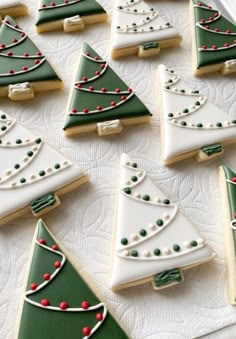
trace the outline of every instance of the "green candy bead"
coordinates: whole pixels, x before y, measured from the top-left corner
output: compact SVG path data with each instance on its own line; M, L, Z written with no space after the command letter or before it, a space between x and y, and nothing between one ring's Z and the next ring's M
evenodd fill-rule
M193 240L192 242L191 240L191 245L192 247L196 247L198 245L197 241Z
M3 131L4 131L8 128L6 126L2 126L1 129Z
M32 157L34 153L32 151L28 151L30 152L27 152L27 155L30 157Z
M203 126L203 124L202 123L198 123L196 126L199 128L202 128Z
M164 198L163 203L167 205L171 203L170 202L169 199L165 199Z
M133 182L137 182L138 180L137 176L132 176L131 179Z
M179 252L180 250L180 246L176 244L174 244L173 247L173 249L175 252Z
M131 194L131 189L128 187L124 188L123 191L127 194Z
M38 137L35 141L36 144L40 144L42 140L39 138Z
M21 139L17 139L16 142L16 144L21 144L22 142L22 140Z
M128 244L128 239L124 238L121 239L121 244L125 246L126 245Z
M181 121L181 125L184 126L188 125L187 124L185 121Z
M14 168L17 169L21 168L20 167L20 165L19 164L15 164Z
M183 113L189 113L189 111L186 107L183 111Z
M46 175L46 172L42 170L42 171L39 172L39 176L41 176L41 177Z
M153 252L155 256L159 256L161 254L161 250L157 248L156 249L155 248Z
M148 195L144 195L143 198L143 200L148 201L150 200L150 196Z
M195 102L196 107L197 106L200 106L201 105L199 101Z
M20 184L21 182L22 184L26 182L26 179L25 178L21 178L20 180Z
M162 219L158 219L156 222L157 225L159 226L163 226L163 224L164 224Z
M131 250L131 256L136 257L138 257L138 251L136 250Z
M4 119L2 120L6 119L6 115L1 115L1 119Z
M169 113L168 116L169 117L173 117L174 116L173 113Z
M142 236L146 236L147 235L147 231L145 229L141 229L143 230L140 230L139 234Z
M218 127L222 127L222 123L221 122L217 122L216 125Z
M60 169L60 165L58 164L57 164L53 167L56 169Z
M134 168L137 168L137 163L132 163L132 165L130 165Z

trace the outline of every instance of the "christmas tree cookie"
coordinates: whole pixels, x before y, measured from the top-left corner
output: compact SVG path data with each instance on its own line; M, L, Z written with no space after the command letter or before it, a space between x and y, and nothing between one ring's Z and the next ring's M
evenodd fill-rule
M4 16L9 15L13 17L23 16L28 14L28 9L26 5L21 1L17 0L1 0L0 5L0 19L6 17Z
M194 75L200 75L220 71L224 74L228 74L236 72L236 25L223 16L219 11L199 0L190 0L191 14L191 21L193 24L193 47L192 47Z
M118 133L122 132L123 126L147 122L150 122L151 114L144 104L140 101L131 88L126 85L110 67L107 61L102 59L88 44L84 43L82 49L78 72L74 83L69 101L68 112L64 128L65 134L67 136L95 131L97 131L100 136Z
M98 293L95 287L80 269L72 264L68 256L46 227L41 219L39 220L37 226L34 239L24 296L24 300L21 306L21 318L17 330L17 339L41 339L45 338L56 339L86 339L90 338L103 339L107 338L120 339L128 339L128 337L108 311L106 306L97 296Z
M145 171L134 162L125 153L121 157L121 168L120 189L118 197L118 205L116 222L114 258L111 285L113 290L117 290L151 281L154 289L156 290L168 287L183 281L183 270L187 269L208 261L212 259L215 255L195 228L178 210L177 206L169 201L151 179L146 175Z
M224 230L225 253L225 257L227 274L227 279L228 299L230 304L236 305L236 283L235 285L236 277L236 260L235 262L236 252L236 173L226 166L224 165L220 167L219 174L221 194L223 205L221 204L223 220Z
M165 166L190 157L195 157L197 161L205 161L223 154L223 147L236 142L236 120L230 118L228 114L209 102L206 96L200 94L198 90L189 89L181 79L180 76L171 69L167 69L163 64L158 67L158 82L162 111L160 112L161 118L161 124L162 160Z
M155 8L150 8L149 4L142 0L131 0L127 1L123 0L117 0L115 6L114 19L112 29L112 38L111 42L112 48L112 58L114 59L129 55L136 54L140 57L146 57L158 54L162 48L178 46L182 40L181 36L171 24L163 19Z
M47 60L46 56L42 54L27 35L11 17L7 16L2 22L0 28L0 97L8 96L13 101L30 99L34 97L34 92L49 91L47 90L59 89L63 87L63 83Z
M5 223L31 210L36 217L41 215L58 206L60 202L58 196L68 192L76 188L88 180L87 176L76 164L69 160L62 154L47 144L39 137L34 135L29 131L17 124L16 120L0 111L0 157L5 160L0 162L0 224Z
M62 29L66 32L71 32L83 30L86 25L94 24L107 21L108 17L105 10L97 1L93 0L57 0L52 2L51 0L42 0L38 12L38 16L36 24L38 34L39 33L61 29Z

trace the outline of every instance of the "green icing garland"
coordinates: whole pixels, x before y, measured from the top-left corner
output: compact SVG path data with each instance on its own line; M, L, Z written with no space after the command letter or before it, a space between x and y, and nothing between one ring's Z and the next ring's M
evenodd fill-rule
M62 259L64 255L55 241L48 232L46 226L39 220L35 246L28 278L27 289L25 297L18 336L17 339L40 339L44 338L57 339L64 339L93 338L102 339L106 338L123 339L128 339L128 337L112 317L109 313L103 312L106 308L93 293L85 282L69 261ZM83 308L83 311L69 311L74 308ZM97 327L94 333L87 334L97 325ZM59 308L59 310L51 310L50 307ZM45 283L44 287L40 287L42 283ZM36 303L36 305L30 303L29 301ZM93 307L97 309L90 309Z
M219 13L219 11L212 9L203 2L198 0L192 0L194 7L194 13L196 25L195 30L197 50L197 68L208 65L228 61L236 58L236 26Z
M116 74L108 65L88 44L83 43L82 54L80 64L69 107L69 111L64 128L65 129L75 126L112 120L117 119L144 116L146 115L151 116L151 114L146 107L137 97L133 92Z
M62 0L53 1L49 0L42 0L41 5L39 9L38 18L36 24L37 27L41 24L58 20L72 17L76 15L85 16L96 14L101 14L106 13L103 7L94 0L82 0L78 1L68 0L68 3L66 3Z
M201 150L208 156L212 156L210 155L218 153L222 152L222 146L218 144L213 144L215 145L206 146L201 148Z
M168 285L174 282L182 282L182 277L180 271L177 269L171 269L158 274L154 277L154 286L157 287Z
M0 86L6 86L13 84L28 82L55 80L60 80L58 76L42 54L37 48L27 35L16 23L10 16L6 16L0 27Z
M32 211L36 214L43 210L44 209L50 206L52 206L56 203L56 199L55 198L54 193L49 193L39 198L32 201L31 206Z

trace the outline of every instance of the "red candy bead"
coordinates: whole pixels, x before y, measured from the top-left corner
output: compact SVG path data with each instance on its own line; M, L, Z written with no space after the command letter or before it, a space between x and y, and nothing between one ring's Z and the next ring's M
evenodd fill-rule
M100 65L101 69L104 69L106 65L104 64L102 64Z
M103 320L103 314L101 313L97 313L96 316L96 320L101 321Z
M85 114L89 112L90 111L86 108L84 108L83 111Z
M236 177L234 177L230 180L235 183L236 183Z
M42 4L42 8L45 8L46 6L46 4Z
M49 306L49 301L46 299L42 299L41 301L41 305L45 307Z
M215 19L213 17L209 17L209 20L212 21Z
M23 32L21 33L21 37L25 37L26 34Z
M82 86L80 83L76 85L78 87L76 88L81 88Z
M51 4L50 5L54 7L55 5L56 7L56 3L55 2L51 2Z
M36 59L35 62L35 64L39 64L40 62L40 60Z
M131 93L133 92L131 88L128 88L128 92Z
M100 59L96 56L95 55L94 60L98 60Z
M58 249L57 245L52 245L52 249L56 251L58 250Z
M55 269L56 268L60 268L61 266L61 262L60 261L56 261L54 264Z
M216 49L215 50L219 48L215 45L214 46L213 44L212 49Z
M7 20L5 20L6 25L7 24L9 24L11 23Z
M115 91L116 93L120 93L120 89L118 87Z
M230 44L226 43L225 42L224 47L229 47L229 45Z
M106 88L103 87L101 90L102 92L106 92L107 91Z
M93 85L92 87L91 85L89 88L90 91L93 91L94 89Z
M68 302L61 302L60 304L60 308L63 310L67 309L69 306L67 303Z
M51 275L49 273L45 273L43 276L44 280L48 281L49 279L50 281Z
M28 57L30 55L28 53L24 53L23 55L24 57Z
M14 70L10 69L9 72L9 74L14 74Z
M219 32L219 29L217 28L214 29L215 32Z
M114 106L112 107L116 106L116 102L112 101L111 104L111 106Z
M69 3L68 0L64 0L64 3L67 4Z
M13 43L17 43L18 41L15 37L13 40Z
M84 327L82 333L83 331L83 335L87 336L90 335L91 331L89 327Z
M20 27L16 24L15 23L14 28L18 29Z
M36 55L41 56L42 56L42 54L39 50L36 54Z
M215 13L214 16L214 17L218 17L219 13Z
M101 72L97 71L96 70L95 75L99 76L97 75L100 75L100 73Z
M10 51L8 52L7 53L8 56L12 56L14 54Z
M77 113L77 109L73 108L72 111L72 113Z
M88 309L90 305L88 301L83 301L81 305L83 309Z
M90 55L87 51L85 54L86 56L90 56Z
M233 43L236 44L236 40L234 40Z
M208 26L205 26L206 29L210 29L210 26L206 25Z
M36 283L32 283L30 286L31 291L32 290L36 290L38 286Z
M213 8L209 5L208 4L208 9L212 9Z
M205 22L205 19L201 19L200 22L203 23Z
M97 110L101 111L102 110L102 106L97 106Z
M201 4L199 1L198 6L202 6L202 2Z
M5 48L6 47L5 44L0 44L0 48Z
M42 238L38 240L39 243L43 245L46 245L46 241Z
M234 212L234 218L236 218L236 212Z
M88 78L84 76L82 79L83 81L87 81L88 79Z
M206 45L202 45L201 49L202 48L203 49L207 49L207 46Z
M28 70L28 67L27 66L23 66L22 69L24 71Z
M227 29L229 30L226 30L226 32L227 34L231 34L231 30Z
M121 100L123 101L126 100L126 96L121 96Z

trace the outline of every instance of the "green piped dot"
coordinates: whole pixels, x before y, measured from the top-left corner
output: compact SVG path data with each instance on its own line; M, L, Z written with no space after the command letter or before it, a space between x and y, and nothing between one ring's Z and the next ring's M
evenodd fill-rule
M147 235L147 231L145 229L141 229L139 233L141 236L146 236Z
M174 244L173 247L173 249L175 252L179 252L180 250L180 246L176 244Z
M156 222L157 225L159 226L163 226L163 224L164 224L162 219L158 219Z
M143 198L143 200L148 201L150 200L150 196L148 195L144 195Z
M28 151L30 152L27 152L27 155L30 157L32 157L34 153L32 151Z
M217 122L216 125L218 127L222 127L222 123L221 122Z
M131 189L128 187L124 188L123 191L127 194L131 194Z
M1 119L4 119L2 120L6 119L6 115L1 115Z
M131 250L131 256L136 257L138 257L138 251L136 250Z
M171 88L168 86L164 87L168 90Z
M168 79L168 83L172 83L174 82L170 79L169 81Z
M184 121L180 121L182 122L180 123L182 126L186 126L188 124Z
M236 120L232 120L231 122L232 124L236 124Z
M161 254L161 250L157 248L156 249L155 248L153 252L155 256L159 256Z
M184 113L188 113L189 111L187 108L183 109L182 113L183 112Z
M196 126L196 127L201 128L203 127L203 124L202 123L198 123Z
M56 169L60 169L60 165L59 164L55 164L54 168Z
M15 164L14 168L17 169L21 168L20 167L20 165L19 164Z
M0 144L2 144L2 140L0 140Z
M195 102L196 107L197 106L200 106L201 105L199 101Z
M191 240L191 245L192 247L196 247L198 245L197 241L193 240L192 242Z
M134 168L137 168L137 163L132 163L132 165L130 165Z
M174 70L170 70L170 73L174 73ZM168 23L165 24L168 25Z
M169 117L173 117L174 116L173 113L169 113L168 116Z
M46 172L42 170L42 171L39 172L39 176L41 176L41 177L46 175Z
M185 90L183 89L180 90L181 93L185 93Z
M128 244L128 239L126 238L122 238L121 240L121 244L125 246L126 245Z
M6 126L2 126L1 129L1 131L4 131L8 128Z
M164 198L163 203L167 205L171 203L170 202L169 199L165 199Z
M16 144L21 144L22 142L22 140L21 139L17 139L16 142Z
M132 176L131 179L133 182L137 182L138 180L137 176Z
M193 92L192 90L192 93L197 94L199 94L199 91L198 90L194 90Z
M21 182L22 184L26 182L26 179L25 178L21 178L20 180L20 184Z
M39 138L38 137L35 141L36 144L40 144L42 140Z

